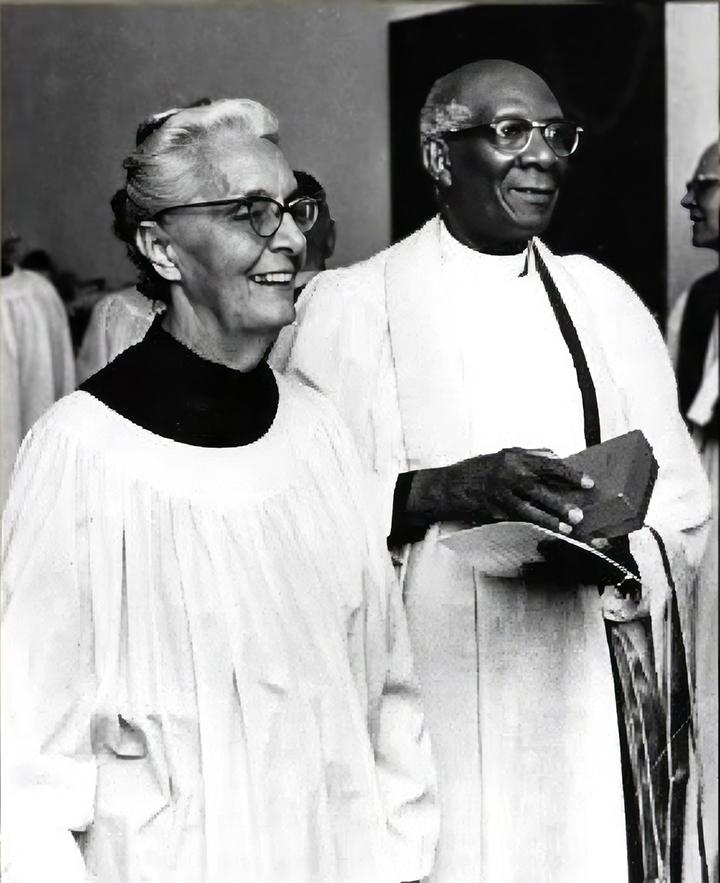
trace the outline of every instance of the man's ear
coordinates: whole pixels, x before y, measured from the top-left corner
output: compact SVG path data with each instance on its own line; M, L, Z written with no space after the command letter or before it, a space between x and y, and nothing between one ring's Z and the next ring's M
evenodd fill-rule
M445 187L450 187L452 183L452 178L450 168L449 150L445 141L439 138L432 138L423 142L422 151L423 164L426 170L436 183Z
M154 221L142 221L136 232L135 240L137 248L151 263L158 274L168 281L181 281L181 275L175 261L175 254L170 240L166 232Z

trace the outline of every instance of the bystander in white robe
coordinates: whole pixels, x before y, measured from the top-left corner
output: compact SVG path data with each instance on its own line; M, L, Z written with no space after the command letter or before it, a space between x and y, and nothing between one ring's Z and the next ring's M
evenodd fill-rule
M77 357L77 381L79 385L117 357L122 352L141 341L149 329L155 317L165 309L162 302L149 299L134 288L129 288L103 295L94 306Z
M717 406L720 369L720 327L716 314L708 344L701 383L686 415L695 442L711 486L712 498L713 525L700 573L696 606L696 663L695 676L697 696L698 732L700 755L703 766L703 801L706 845L710 863L714 864L717 881L719 848L718 842L718 664L719 633L718 628L718 524L718 490L720 469L718 440L709 436L704 430ZM668 320L667 333L668 345L674 364L678 364L681 326L689 291L684 291L674 305Z
M39 274L15 266L10 274L0 279L0 474L0 510L4 504L15 458L23 438L34 422L57 400L74 389L75 383L74 357L66 312L61 299L51 283Z
M26 437L3 521L3 883L114 883L392 883L420 879L432 865L437 825L432 765L400 595L380 534L368 515L357 455L333 408L317 394L279 376L279 409L270 431L256 442L239 448L202 448L175 442L140 428L85 392L77 391L52 408ZM85 832L80 838L86 869L69 831Z
M409 625L439 772L441 840L432 882L443 883L620 883L627 879L626 842L616 706L604 619L646 615L652 607L656 647L661 649L669 589L657 542L646 528L629 539L643 579L643 601L618 608L590 585L562 591L551 585L484 577L438 542L453 525L433 525L422 540L405 550L401 577ZM377 518L389 532L394 486L400 472L444 465L506 447L547 448L564 457L585 447L581 397L572 361L533 263L521 277L525 256L486 256L458 244L437 217L407 239L356 266L320 274L299 299L297 326L282 331L270 362L329 395L350 425L375 487ZM582 256L559 258L537 243L575 325L594 381L604 440L639 427L651 443L661 468L646 520L663 537L676 582L683 622L688 622L687 591L704 546L709 500L700 462L677 410L673 374L661 336L647 310L623 281L600 265ZM657 662L661 683L667 660L659 649Z

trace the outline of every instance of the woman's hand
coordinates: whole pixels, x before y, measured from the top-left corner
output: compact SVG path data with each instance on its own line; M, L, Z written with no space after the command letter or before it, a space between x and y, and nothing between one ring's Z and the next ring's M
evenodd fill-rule
M594 482L591 477L567 465L548 451L532 451L520 448L508 448L493 454L477 456L442 468L418 471L415 475L408 499L408 509L411 515L424 518L428 524L443 521L462 521L481 524L502 521L524 521L567 534L583 519L582 509L568 497L568 491L593 488Z

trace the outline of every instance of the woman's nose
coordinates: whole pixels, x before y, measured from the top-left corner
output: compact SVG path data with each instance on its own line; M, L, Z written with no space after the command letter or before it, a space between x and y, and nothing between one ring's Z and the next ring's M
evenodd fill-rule
M290 212L285 212L279 227L272 239L272 246L274 250L283 250L291 254L296 255L302 253L306 246L305 236L299 229L295 220Z

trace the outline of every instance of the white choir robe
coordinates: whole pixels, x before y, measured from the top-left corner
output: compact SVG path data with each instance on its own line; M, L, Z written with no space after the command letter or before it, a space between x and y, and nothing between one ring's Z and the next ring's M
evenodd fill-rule
M77 371L78 385L87 379L113 360L126 349L142 340L156 316L163 312L165 307L161 302L151 300L132 287L109 293L100 298L93 308L77 357Z
M656 541L646 528L631 535L631 549L642 571L643 599L636 609L600 600L596 585L563 592L551 585L483 577L437 542L450 525L436 525L406 551L401 576L410 630L439 772L441 836L433 883L620 883L628 877L616 703L603 616L620 619L653 613L655 647L663 647L663 618L670 592ZM327 394L339 407L354 434L375 490L377 514L389 532L394 486L399 472L441 466L506 447L549 448L561 457L585 448L582 403L572 362L533 264L522 278L523 256L495 258L457 244L437 217L407 239L354 267L319 274L300 298L296 326L283 330L269 361ZM677 410L673 375L660 333L639 298L613 273L582 255L558 259L537 243L576 327L595 385L604 440L639 427L652 444L660 469L647 518L665 541L686 623L692 577L704 545L709 502L701 465ZM662 683L664 659L659 651L658 667Z
M57 400L73 390L75 383L74 356L66 311L59 295L51 283L41 275L15 266L11 274L0 279L0 485L0 510L4 504L15 459L23 437L36 420Z
M62 399L34 426L23 444L3 520L2 717L3 883L337 883L399 883L418 879L430 871L437 837L434 773L401 599L381 535L371 521L355 447L332 406L315 393L279 377L279 406L274 422L262 439L242 447L206 448L179 443L140 428L83 390ZM70 832L83 832L81 858Z

